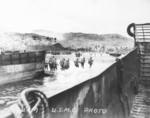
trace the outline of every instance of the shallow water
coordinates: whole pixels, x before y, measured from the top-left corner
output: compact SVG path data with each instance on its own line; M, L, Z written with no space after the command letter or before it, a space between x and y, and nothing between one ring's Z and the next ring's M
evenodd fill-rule
M89 66L87 62L87 59L91 56L88 54L84 54L84 57L86 57L85 67L83 68L80 66L79 68L75 67L73 61L75 60L75 56L73 55L65 55L57 56L58 61L62 58L70 59L70 68L67 70L61 70L59 65L58 68L57 73L54 74L56 75L50 76L40 76L36 78L19 82L16 82L0 86L0 103L3 107L3 104L8 105L12 102L17 100L19 98L21 91L27 88L36 88L41 90L48 96L46 97L50 97L69 88L85 81L98 75L107 68L113 63L115 62L115 58L108 55L93 54L92 56L94 60L94 62L91 68ZM1 108L1 105L0 106Z

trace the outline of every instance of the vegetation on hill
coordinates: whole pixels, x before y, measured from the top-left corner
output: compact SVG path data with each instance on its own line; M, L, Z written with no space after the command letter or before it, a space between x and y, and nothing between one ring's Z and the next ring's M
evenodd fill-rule
M89 49L90 50L102 52L109 52L107 51L115 52L117 51L121 53L126 53L130 51L133 47L134 41L133 39L127 38L118 34L101 34L103 35L93 34L77 33L68 33L64 34L64 40L60 41L60 45L61 44L65 47L70 47L76 49L80 49L85 50Z
M77 33L69 33L59 34L46 31L42 30L38 30L33 33L5 33L0 35L1 42L0 45L0 51L4 51L9 50L13 51L20 50L24 50L28 51L35 50L72 50L91 51L97 51L102 52L113 51L123 51L121 52L122 54L124 49L128 51L133 48L133 43L134 43L133 39L130 39L125 37L118 34L100 34L102 35L97 34ZM54 33L56 38L55 38L52 36L50 35Z
M60 43L65 46L68 47L68 46L79 47L79 48L84 47L90 47L88 46L92 47L97 45L101 46L112 47L133 47L133 40L122 36L118 34L101 34L103 35L93 34L77 33L68 33L64 34L64 39L66 40L62 40Z
M22 50L30 51L35 50L44 50L44 49L48 50L51 45L53 44L55 39L51 37L44 36L33 33L3 33L5 34L1 34L0 37L1 41L0 46L0 51L4 51L9 50L14 51L19 50L23 51Z

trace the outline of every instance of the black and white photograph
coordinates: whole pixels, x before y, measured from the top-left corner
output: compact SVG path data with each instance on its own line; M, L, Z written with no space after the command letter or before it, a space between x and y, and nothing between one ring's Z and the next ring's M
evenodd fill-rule
M0 0L0 118L150 118L150 0Z

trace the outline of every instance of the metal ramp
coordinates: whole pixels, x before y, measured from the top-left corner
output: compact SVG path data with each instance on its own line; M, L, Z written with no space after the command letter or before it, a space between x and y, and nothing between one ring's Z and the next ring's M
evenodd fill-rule
M139 45L141 46L139 47L140 53L140 76L141 84L149 84L150 82L150 42L140 42ZM148 40L150 41L150 39Z
M135 45L138 49L138 53L140 58L139 61L140 68L139 72L139 76L140 84L138 88L139 89L139 93L134 97L133 103L131 111L130 118L150 118L150 23L140 24L135 24L133 23L128 26L127 31L130 36L134 37L135 41ZM131 28L133 28L133 32L131 32Z
M150 97L149 99L150 95L150 88L145 88L147 87L141 85L139 86L140 92L134 97L133 104L131 110L130 118L149 118L150 116Z
M139 51L140 57L140 71L139 76L140 74L140 80L141 84L149 84L150 86L150 23L141 24L137 24L131 23L133 24L130 24L127 30L129 35L133 37L134 37L135 41L135 46L137 46ZM134 31L132 34L131 29L132 28L133 28L133 32Z

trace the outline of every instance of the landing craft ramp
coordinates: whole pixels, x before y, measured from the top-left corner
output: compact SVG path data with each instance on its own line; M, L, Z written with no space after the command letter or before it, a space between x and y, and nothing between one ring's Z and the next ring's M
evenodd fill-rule
M135 24L133 23L129 25L128 30L130 36L134 37L135 41L135 45L138 49L138 54L140 55L139 59L140 57L140 79L141 83L146 84L150 84L149 81L150 83L150 23L140 24ZM134 33L132 33L130 29L133 28Z
M130 36L132 36L135 40L135 46L136 46L138 50L139 60L140 67L139 68L139 92L134 98L132 107L131 112L131 118L146 118L150 117L150 23L140 24L135 24L133 23L129 25L128 29L127 29ZM131 30L133 27L133 33Z

